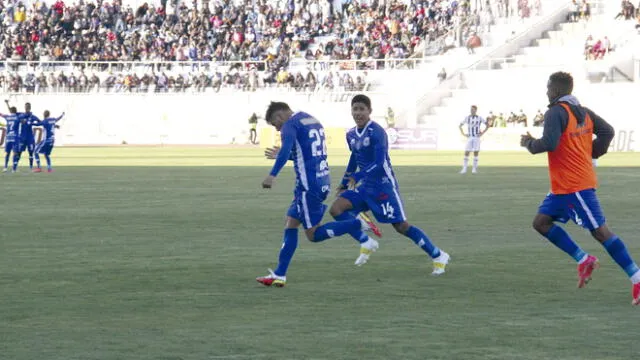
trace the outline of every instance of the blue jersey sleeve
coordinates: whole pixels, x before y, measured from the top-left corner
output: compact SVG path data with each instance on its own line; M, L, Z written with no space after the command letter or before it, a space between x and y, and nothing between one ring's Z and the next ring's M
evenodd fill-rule
M34 126L42 126L42 122L37 116L33 115L31 115L31 125Z
M277 176L280 171L284 166L288 160L290 160L292 155L291 153L296 137L296 133L294 128L287 123L283 127L281 131L281 141L282 145L277 158L272 169L270 173L271 176Z
M384 171L384 163L388 149L388 144L386 134L384 131L376 130L372 137L374 148L374 162L370 164L367 168L363 169L353 175L356 182L358 182L364 178L368 176L376 176L381 175Z
M343 187L347 186L349 182L349 179L353 173L357 170L357 162L356 155L352 152L343 178L341 183Z

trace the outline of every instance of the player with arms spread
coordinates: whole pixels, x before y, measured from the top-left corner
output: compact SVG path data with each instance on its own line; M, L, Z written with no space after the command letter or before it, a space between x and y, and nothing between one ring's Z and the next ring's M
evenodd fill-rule
M366 95L355 95L351 102L351 110L356 126L347 132L346 139L351 152L351 156L343 179L338 189L339 196L332 205L330 212L334 218L339 219L346 213L350 211L357 213L370 210L379 223L391 223L397 232L411 239L433 259L434 265L433 274L438 275L445 272L445 268L450 259L449 255L434 245L423 231L407 222L399 192L398 183L392 168L388 152L388 142L386 133L383 127L370 119L371 111L371 101ZM361 244L360 255L355 264L367 263L371 253L375 251L379 245L373 239ZM353 190L347 190L350 183L359 185Z
M284 287L286 280L286 274L287 270L298 244L298 227L302 224L308 239L313 242L320 242L332 237L338 236L348 233L354 233L360 230L369 230L367 223L359 219L353 219L328 223L321 226L319 225L326 210L327 206L323 203L330 191L330 174L327 159L327 153L324 128L319 121L308 114L303 112L293 112L287 104L282 102L272 102L266 112L265 121L276 128L281 134L282 144L272 170L262 183L262 187L267 189L271 188L276 177L288 160L293 160L296 177L294 192L294 198L287 212L283 243L279 256L279 264L275 271L269 270L269 275L256 278L258 282L266 286Z
M617 264L625 271L632 281L632 305L640 305L640 269L632 259L623 241L610 230L596 195L597 180L592 161L605 154L614 136L614 129L603 119L586 107L581 106L577 98L572 95L573 87L573 79L569 73L557 72L550 76L547 86L547 93L550 103L549 108L544 116L544 127L542 139L535 139L528 133L521 138L521 145L526 148L533 154L547 152L551 191L542 202L533 221L534 229L574 259L578 264L578 287L582 288L591 278L593 271L598 268L598 259L582 250L562 227L554 224L554 222L566 223L570 218L577 224L590 231L593 237L600 242Z
M21 125L19 116L18 116L16 107L9 107L10 114L0 114L0 117L4 118L6 122L5 152L5 159L3 171L5 173L8 169L8 164L10 157L12 150L14 154L14 164L12 172L15 172L17 167L16 153L17 153L19 141L18 135L19 135Z
M50 156L54 146L55 140L55 129L59 128L58 122L62 119L65 114L64 111L58 118L50 117L50 112L45 109L44 116L44 120L40 121L43 128L44 135L42 141L36 145L35 152L35 156L38 167L33 172L41 172L39 154L44 154L47 164L47 172L53 172Z

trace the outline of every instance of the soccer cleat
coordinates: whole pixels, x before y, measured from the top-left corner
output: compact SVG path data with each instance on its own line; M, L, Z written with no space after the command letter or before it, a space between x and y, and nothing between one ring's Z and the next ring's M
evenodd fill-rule
M376 236L380 238L382 237L382 233L380 229L371 219L365 212L358 214L358 216L357 216L361 221L365 221L367 224L369 228Z
M578 288L582 288L591 280L593 271L597 269L599 265L598 259L594 256L588 255L587 259L583 263L579 264L577 268L578 274Z
M477 174L478 173L477 169L473 169L472 172L472 174Z
M465 169L464 167L460 172L460 174L465 174L467 171L466 167Z
M268 269L269 273L268 275L261 277L256 278L256 282L257 281L263 285L266 286L284 287L286 283L286 276L279 276L274 273L272 269Z
M441 254L437 258L433 259L433 268L432 275L440 275L444 273L445 273L445 269L450 260L450 255L447 253L441 250Z
M3 168L2 172L7 172L8 170L8 168Z
M49 173L51 173L55 170L51 169L48 169L47 172Z
M356 259L355 264L357 266L361 266L365 264L368 260L371 254L379 248L379 244L376 240L369 238L367 241L361 244L359 257Z
M640 283L635 283L637 284L633 284L632 289L632 296L633 300L632 301L632 305L640 305Z
M37 168L33 169L34 174L35 173L39 173L42 172L42 169L40 168Z

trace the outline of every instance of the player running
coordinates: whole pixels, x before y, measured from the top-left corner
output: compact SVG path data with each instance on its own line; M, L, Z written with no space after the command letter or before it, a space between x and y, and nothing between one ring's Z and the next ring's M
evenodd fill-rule
M255 279L263 285L281 287L285 285L287 269L297 247L298 241L298 227L302 224L308 239L313 242L320 242L332 237L369 229L366 222L356 218L319 225L327 207L323 203L330 191L330 173L327 161L327 152L324 128L319 121L308 114L303 112L293 112L287 104L282 102L272 102L267 109L265 119L267 123L275 127L281 133L282 145L272 169L262 183L262 187L267 189L271 188L276 177L289 159L293 160L296 177L296 182L294 190L294 198L287 212L283 243L279 256L279 264L275 271L269 270L269 275Z
M330 210L331 215L336 219L352 219L348 212L357 213L370 210L379 223L391 223L397 232L409 238L430 256L433 260L433 275L443 274L450 259L449 255L434 245L423 231L407 222L396 178L392 168L388 152L388 142L386 133L383 127L370 119L371 111L371 101L366 95L356 95L351 102L351 110L356 126L347 132L346 138L351 155L345 174L339 188L339 197L334 202ZM363 264L367 262L370 255L378 248L378 244L375 240L371 239L361 244L360 254L355 264ZM350 184L359 184L354 190L347 190Z
M8 172L8 165L11 153L12 151L14 154L14 162L12 172L16 172L17 165L16 154L17 149L18 151L19 138L18 138L20 130L21 125L19 116L18 116L16 107L9 107L10 114L0 114L0 117L4 118L6 122L5 152L5 160L4 165L3 172Z
M550 102L549 108L544 116L544 127L542 139L535 139L528 133L521 136L521 146L525 147L533 154L547 152L551 191L542 202L533 223L534 229L574 259L578 264L578 287L582 288L591 279L592 273L599 266L597 257L588 254L576 244L565 230L553 222L565 223L570 219L580 226L590 231L593 237L600 242L617 264L626 272L632 283L632 305L640 305L640 269L632 259L623 241L610 230L596 195L597 180L592 161L605 154L614 136L614 128L588 108L581 106L577 98L572 95L573 79L569 73L557 72L550 76L547 86L547 95Z
M47 172L53 172L50 156L54 146L55 140L55 129L59 128L58 122L63 118L65 114L64 111L58 118L50 117L50 112L45 109L44 116L44 120L42 120L40 124L43 128L43 140L36 145L34 153L38 168L34 169L34 172L41 172L40 161L39 154L44 154L47 164Z

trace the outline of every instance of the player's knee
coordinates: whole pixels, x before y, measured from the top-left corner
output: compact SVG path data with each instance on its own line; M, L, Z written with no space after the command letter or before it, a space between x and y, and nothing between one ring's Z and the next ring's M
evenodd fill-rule
M608 240L614 236L614 233L610 230L606 224L605 224L592 231L591 233L594 238L601 243L602 243Z
M399 233L404 235L407 232L411 225L408 222L404 221L406 222L396 223L392 224L395 230Z
M553 222L549 218L541 216L536 216L533 221L532 223L532 227L539 233L543 235L547 234L553 225Z

